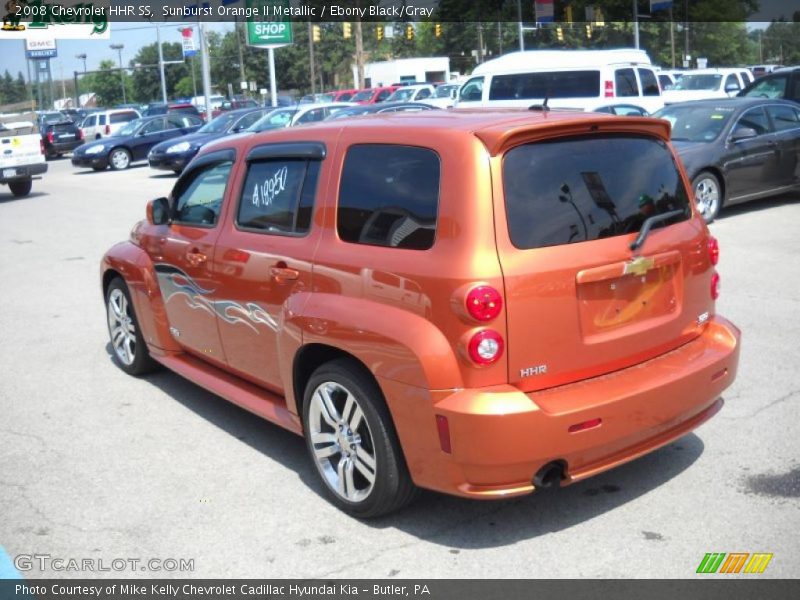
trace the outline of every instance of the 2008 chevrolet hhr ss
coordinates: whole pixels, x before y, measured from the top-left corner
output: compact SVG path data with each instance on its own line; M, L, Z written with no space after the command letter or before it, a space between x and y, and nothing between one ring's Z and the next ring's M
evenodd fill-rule
M719 247L691 202L687 179L669 143L668 122L567 112L508 112L432 111L346 120L222 140L201 151L178 180L170 197L153 200L128 240L109 249L102 262L102 283L114 356L123 370L137 376L159 363L240 406L305 437L308 452L332 502L353 515L367 518L398 509L421 487L472 498L504 498L578 481L650 452L691 431L722 408L721 393L736 377L740 331L716 313Z

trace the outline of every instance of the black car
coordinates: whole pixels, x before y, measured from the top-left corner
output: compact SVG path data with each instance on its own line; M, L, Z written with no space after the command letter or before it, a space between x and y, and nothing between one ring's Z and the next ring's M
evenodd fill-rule
M147 158L151 168L163 170L171 170L179 174L196 154L203 145L226 135L239 132L253 124L272 109L258 108L247 108L225 112L193 133L157 144L149 153Z
M442 110L438 107L428 104L416 102L383 102L375 104L360 105L342 109L329 116L326 120L330 120L369 114L377 114L401 112L412 112L432 110Z
M171 103L167 104L161 103L153 103L148 105L143 114L146 117L178 113L199 116L200 114L196 106L190 103Z
M668 120L672 126L671 139L692 182L698 207L707 222L713 221L723 206L782 193L800 187L800 106L789 101L754 98L731 98L707 100L673 104L658 111L652 116Z
M778 99L790 100L800 104L800 67L785 67L758 78L745 87L738 95L740 97Z
M43 122L40 129L41 136L46 158L49 159L57 157L64 153L72 151L84 143L84 139L83 132L75 122L66 119L56 122Z
M190 115L174 114L170 115L141 118L131 121L110 136L83 145L73 152L72 164L81 167L90 167L97 171L103 170L110 166L114 170L127 169L132 162L145 160L150 149L158 143L196 131L203 125L202 120L198 117Z

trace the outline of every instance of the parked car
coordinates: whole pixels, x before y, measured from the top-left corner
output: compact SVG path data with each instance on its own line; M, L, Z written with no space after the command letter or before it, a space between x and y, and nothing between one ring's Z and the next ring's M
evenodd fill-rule
M264 108L248 108L225 112L193 133L170 139L155 145L147 155L150 168L162 170L171 170L176 173L180 173L203 146L208 143L230 134L237 133L246 129L272 110Z
M82 145L73 152L72 165L80 167L89 167L99 172L109 167L113 170L125 170L134 162L145 160L150 149L160 142L196 131L204 124L198 116L174 114L151 117L146 117L132 121L109 137Z
M754 79L747 69L737 68L719 68L717 69L700 69L684 73L680 80L671 87L663 92L662 96L665 104L713 98L726 98L735 96Z
M65 119L59 122L50 122L43 125L40 129L41 137L46 158L55 158L73 150L84 143L84 136L83 132L79 126L71 120Z
M431 98L435 96L435 89L433 85L427 84L415 84L402 87L393 92L386 100L386 102L415 102Z
M778 69L767 75L762 76L753 82L740 92L739 96L746 97L780 99L790 100L800 104L800 67L786 67Z
M170 103L166 104L160 103L149 104L143 115L145 117L178 113L199 116L200 112L194 104L190 103Z
M435 91L433 96L422 100L426 103L441 108L449 108L454 106L460 86L459 84L443 84L436 86Z
M293 107L280 108L273 110L245 130L256 133L270 130L296 126L321 121L338 111L355 105L351 103L316 103L312 104L303 104Z
M436 106L420 102L416 103L412 102L385 102L377 104L352 106L348 108L344 108L328 116L326 120L330 120L370 114L381 114L403 112L414 112L434 110L439 110Z
M755 98L734 98L730 99L701 101L671 105L656 113L653 117L665 119L672 124L671 139L691 179L698 209L708 223L713 221L723 207L800 188L800 106L787 101Z
M381 86L383 87L378 87L362 90L355 94L351 99L352 102L360 104L373 104L386 101L400 86Z
M44 150L38 127L38 115L32 112L13 115L0 115L0 146L2 150L0 154L0 185L8 185L13 196L19 198L28 196L32 189L33 178L43 174L49 169L45 161Z
M227 137L205 147L177 181L169 198L153 199L128 240L110 248L102 260L101 279L113 356L125 373L141 375L158 363L306 439L309 457L329 498L342 510L365 519L396 510L412 499L416 486L475 499L503 499L582 480L673 442L713 416L723 405L720 395L734 380L738 363L739 331L717 313L719 247L690 201L689 187L670 144L668 123L652 119L629 119L585 112L429 111L271 131L265 134Z
M774 71L781 68L781 65L773 64L766 64L764 65L753 65L748 67L755 79L757 79Z
M86 116L80 126L85 140L92 140L99 139L110 136L133 120L141 118L142 115L136 110L132 109L111 109L93 113Z
M234 97L233 99L224 101L219 108L212 111L212 117L215 118L224 112L250 108L258 108L260 105L254 100L250 98L240 97Z
M543 105L546 99L550 108L574 108L591 111L598 107L617 103L634 104L651 113L663 107L660 87L649 57L645 51L633 49L609 50L539 50L510 53L478 65L473 71L472 75L460 88L456 107L528 107L532 105Z
M648 113L641 107L635 105L621 104L616 104L614 105L604 106L596 108L593 112L613 114L620 116L648 116Z
M60 111L42 111L37 113L37 122L40 129L46 125L52 123L60 123L69 120L69 117L64 113Z

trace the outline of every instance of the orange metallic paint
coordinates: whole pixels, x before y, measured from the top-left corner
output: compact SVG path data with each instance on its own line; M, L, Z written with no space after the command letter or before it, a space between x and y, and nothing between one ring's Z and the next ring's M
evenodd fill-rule
M128 243L113 247L104 258L103 271L114 270L126 278L147 344L157 360L202 386L294 432L302 434L292 382L294 356L307 344L329 345L356 357L373 373L386 398L413 481L423 487L472 498L495 498L531 493L536 471L554 459L566 465L564 485L633 459L687 433L721 408L720 394L735 378L739 352L739 330L715 314L709 290L713 269L706 250L708 231L699 217L652 232L640 254L655 259L642 288L622 279L633 235L535 250L518 250L511 245L506 225L501 164L504 152L518 144L564 136L612 132L654 136L668 143L668 127L660 121L565 112L475 111L427 111L328 123L220 140L200 153L234 147L237 155L220 221L210 234L191 233L191 227L141 225L136 233L141 247ZM434 149L441 161L440 203L435 245L425 252L341 242L336 231L337 200L343 161L350 146L373 143L403 144ZM322 141L327 149L319 181L311 231L306 237L282 237L237 230L233 217L245 174L243 158L254 145L283 141ZM256 334L238 324L217 321L221 360L200 360L179 350L197 351L172 336L152 263L166 258L160 239L172 235L194 243L208 239L208 276L215 298L258 303L276 327ZM477 369L463 351L464 340L478 327L491 327L508 342L499 362ZM460 305L471 286L479 283L495 287L505 298L498 318L477 324ZM436 416L447 417L452 448L450 454L441 451ZM520 370L541 360L548 364L546 373L520 378ZM570 426L598 419L601 425L571 433ZM609 282L621 284L615 295L604 288ZM286 269L297 271L297 279L285 279Z

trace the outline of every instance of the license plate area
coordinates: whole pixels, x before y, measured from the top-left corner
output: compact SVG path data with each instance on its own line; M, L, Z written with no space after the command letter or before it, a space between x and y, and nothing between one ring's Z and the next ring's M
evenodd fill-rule
M2 174L4 178L11 178L16 176L17 174L17 170L12 168L13 169L3 169Z

